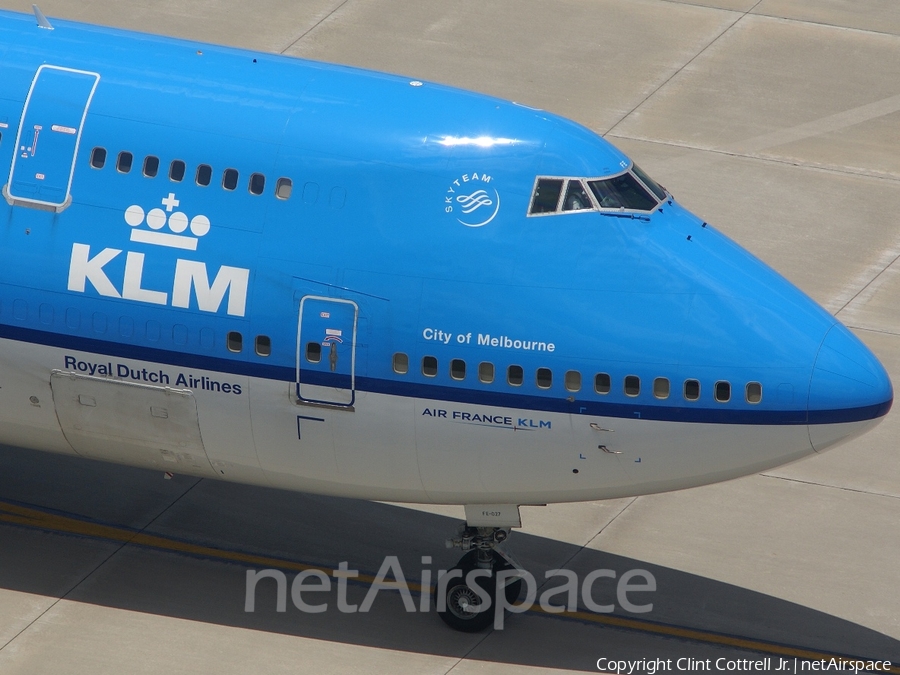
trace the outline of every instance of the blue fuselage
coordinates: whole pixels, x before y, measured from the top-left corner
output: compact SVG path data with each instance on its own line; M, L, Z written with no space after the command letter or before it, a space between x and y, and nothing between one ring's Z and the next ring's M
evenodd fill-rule
M354 69L57 21L53 31L39 29L30 16L1 13L0 29L0 164L9 168L0 215L4 264L0 268L0 339L44 348L1 366L11 380L49 382L52 372L193 391L203 427L204 405L251 398L271 383L286 401L292 443L303 439L302 424L328 423L337 463L296 488L336 492L344 474L354 495L444 501L489 500L490 482L456 491L438 478L449 462L435 446L461 426L539 434L568 425L622 426L622 437L550 436L536 445L566 468L550 495L586 498L634 493L701 483L788 461L847 437L888 412L892 385L878 360L835 319L777 273L665 194L652 209L605 208L589 181L630 171L631 160L591 131L552 114L449 87ZM753 428L809 431L806 445L752 455L706 470L707 458L643 478L629 465L614 489L593 491L584 483L565 492L577 455L620 443L631 464L651 462L652 445L699 425L732 427L751 440ZM410 446L411 452L389 462L418 462L421 485L389 491L387 479L367 480L342 467L339 445L367 441L365 428L340 435L347 419L361 414L364 397L385 423L369 427L373 446ZM585 190L585 209L535 212L539 178L556 177ZM235 464L258 465L272 484L288 459L265 460L266 430L257 431L256 406L271 407L260 395L244 405L256 449ZM525 473L499 492L510 502L545 499L535 476ZM665 423L645 438L634 422ZM508 447L497 434L468 442ZM456 449L489 474L494 464ZM204 431L207 455L215 467L212 436ZM452 426L428 439L428 430L445 421ZM4 440L26 443L22 430Z

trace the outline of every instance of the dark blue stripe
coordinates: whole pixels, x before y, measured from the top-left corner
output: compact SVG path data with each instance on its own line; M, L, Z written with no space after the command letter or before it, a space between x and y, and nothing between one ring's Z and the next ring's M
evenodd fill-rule
M892 398L882 403L863 407L845 409L823 410L815 410L809 412L809 424L827 424L844 423L869 420L885 416L890 410L894 399Z
M439 401L517 409L521 410L647 420L693 423L772 425L830 424L870 420L886 415L892 404L892 399L879 404L854 408L808 411L798 410L734 409L724 404L718 407L670 406L557 398L363 377L356 377L356 388L361 391ZM0 324L0 338L116 357L288 382L295 381L295 368L140 346ZM308 384L349 386L349 376L334 375L327 372L301 371L301 379Z

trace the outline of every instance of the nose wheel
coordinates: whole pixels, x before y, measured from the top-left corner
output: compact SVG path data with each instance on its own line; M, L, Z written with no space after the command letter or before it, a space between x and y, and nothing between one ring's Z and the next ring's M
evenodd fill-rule
M464 632L480 632L492 624L494 617L494 604L497 598L497 572L519 568L506 555L496 549L496 545L508 537L508 530L500 528L479 528L463 527L457 539L447 540L448 547L456 546L468 551L438 582L435 589L435 602L440 618L452 628ZM507 579L503 592L507 603L513 603L518 597L522 587L522 579Z

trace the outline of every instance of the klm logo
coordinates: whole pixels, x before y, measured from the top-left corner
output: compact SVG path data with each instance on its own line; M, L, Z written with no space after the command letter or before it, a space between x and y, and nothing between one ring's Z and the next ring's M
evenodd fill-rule
M104 268L124 252L120 249L106 248L92 255L89 244L73 243L68 280L68 290L83 293L89 284L102 296L183 308L190 308L192 294L200 311L218 312L227 294L226 310L229 315L245 316L249 277L249 269L221 265L211 284L206 263L177 258L171 292L143 287L144 253L125 251L124 277L115 284ZM160 201L165 210L157 207L145 213L142 207L134 204L126 209L124 219L131 228L131 242L192 251L196 251L199 241L210 232L211 224L205 215L197 215L190 219L182 212L174 210L181 204L173 192Z

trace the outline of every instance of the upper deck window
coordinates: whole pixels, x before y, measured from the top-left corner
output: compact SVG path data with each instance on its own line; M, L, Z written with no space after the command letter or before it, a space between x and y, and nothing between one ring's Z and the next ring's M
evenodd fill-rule
M131 152L123 151L118 154L116 169L119 173L130 173L133 163L133 155Z
M197 168L195 176L195 181L198 186L210 186L212 175L212 166L205 164L200 164Z
M145 177L152 178L157 176L160 162L158 157L149 155L144 158L143 167L143 174Z
M238 182L238 171L232 168L224 169L222 185L225 190L232 191L236 189Z
M292 190L292 182L290 178L282 177L277 180L275 193L277 198L282 200L286 200L290 198Z
M545 213L551 213L556 211L564 181L563 179L555 178L542 178L538 180L534 193L530 211L531 214Z
M181 160L173 160L170 165L169 174L169 179L174 182L180 182L184 179L186 168L185 162Z
M262 195L265 187L265 176L260 173L253 173L250 177L248 188L250 193L254 195Z
M589 185L601 208L620 209L643 211L652 211L657 205L657 201L638 181L632 173L624 173L614 177L589 181Z
M101 169L104 167L107 155L106 149L102 147L94 147L91 154L90 164L92 168Z

